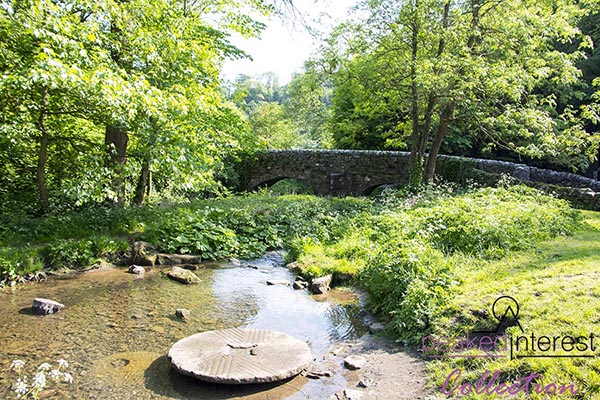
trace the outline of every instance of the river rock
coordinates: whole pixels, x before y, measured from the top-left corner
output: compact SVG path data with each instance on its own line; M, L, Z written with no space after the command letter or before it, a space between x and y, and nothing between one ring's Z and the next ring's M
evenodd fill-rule
M285 267L289 269L291 271L297 274L299 274L303 273L306 268L298 262L296 261L295 261L285 265Z
M384 324L380 322L376 322L369 324L369 333L373 334L376 333L383 332L385 329L385 324Z
M243 328L233 328L223 330L203 332L182 339L173 345L168 354L169 359L174 369L183 374L194 377L203 381L222 384L254 384L280 381L297 375L310 366L313 358L307 343L280 332Z
M311 370L306 373L306 377L312 379L320 379L324 377L329 377L333 376L331 371L319 370Z
M176 316L184 320L185 320L189 319L191 315L191 311L187 309L177 309L175 313Z
M169 265L196 264L200 264L202 260L201 255L177 254L163 254L161 253L157 255L157 265Z
M289 286L290 284L290 282L286 280L281 280L274 279L270 280L267 280L266 283L268 285L272 285Z
M47 299L41 298L35 298L32 305L32 310L34 314L39 315L47 315L56 313L62 309L64 305L55 301Z
M200 278L197 275L190 271L179 267L174 267L168 272L167 276L172 279L179 282L186 284L196 284L201 282Z
M362 400L363 398L364 393L358 390L349 389L345 389L344 391L344 395L347 400Z
M358 387L363 388L368 388L372 386L373 386L374 382L372 379L361 379L357 384Z
M136 265L145 266L153 266L156 262L157 256L155 248L152 244L147 242L142 241L138 241L132 244L132 256L131 263Z
M332 281L332 275L328 275L323 277L313 279L311 285L311 291L316 294L323 294L330 290L330 285Z
M145 274L145 268L141 266L137 265L131 265L128 270L128 272L134 274L138 275L142 275Z
M356 355L350 355L344 359L344 366L347 368L351 370L358 370L364 367L367 361L365 357L360 356Z
M308 286L308 282L300 280L296 280L293 284L293 288L297 290L301 290L307 288Z

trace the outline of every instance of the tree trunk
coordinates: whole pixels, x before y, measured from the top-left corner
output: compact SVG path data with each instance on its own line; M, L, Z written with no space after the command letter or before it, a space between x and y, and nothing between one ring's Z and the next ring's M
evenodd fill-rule
M149 183L151 178L150 172L149 165L148 161L144 160L142 166L136 189L135 203L138 205L142 205L144 201L145 196L151 189L151 184Z
M434 92L432 90L428 97L427 105L424 118L424 127L420 145L419 153L424 157L431 133L432 118L437 102ZM445 50L445 45L446 43L444 35L445 31L448 29L449 23L450 2L445 2L442 18L442 28L443 28L436 53L438 60L442 56ZM439 69L435 68L434 70L436 74L439 73Z
M38 128L41 134L39 154L37 166L37 180L40 205L42 213L45 213L48 209L49 203L46 180L46 171L45 171L48 153L48 146L49 142L48 133L46 128L47 106L47 98L48 92L47 88L42 88L42 95L40 105L40 112L38 120Z
M422 156L419 155L420 141L419 110L418 106L419 98L417 76L418 48L419 22L419 1L415 0L415 4L414 17L412 25L411 46L411 103L410 114L412 121L411 146L411 151L409 161L409 186L414 186L420 184L422 173Z
M424 157L425 152L426 152L431 130L432 119L436 104L436 100L433 92L429 94L428 99L427 105L424 118L424 124L423 133L420 139L419 154L420 157Z
M107 198L107 201L111 203L115 203L120 206L124 206L125 202L125 188L122 169L126 162L126 156L128 141L129 139L127 133L120 129L111 125L107 125L105 132L105 143L107 150L106 167L113 172L113 178L111 184L113 190L116 194L116 199Z
M433 178L435 174L435 170L437 161L437 157L447 130L448 125L452 117L454 107L453 104L447 104L441 117L439 126L435 136L433 140L432 146L427 159L426 169L425 173L424 182L430 182Z
M147 189L146 198L149 199L152 197L153 192L152 175L152 171L150 170L149 169L148 174Z

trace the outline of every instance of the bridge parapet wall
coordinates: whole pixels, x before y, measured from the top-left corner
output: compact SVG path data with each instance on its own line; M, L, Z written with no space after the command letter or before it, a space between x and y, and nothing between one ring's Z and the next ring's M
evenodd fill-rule
M260 153L250 172L248 189L253 189L264 184L270 184L285 178L300 179L311 185L315 194L340 196L368 194L372 188L387 184L402 184L408 181L409 152L360 150L303 150L273 150ZM580 192L587 191L600 205L600 181L574 174L532 167L522 164L493 160L465 158L441 155L438 160L438 173L446 177L450 165L460 165L464 173L468 174L476 170L495 175L506 174L531 185L553 185L570 188Z

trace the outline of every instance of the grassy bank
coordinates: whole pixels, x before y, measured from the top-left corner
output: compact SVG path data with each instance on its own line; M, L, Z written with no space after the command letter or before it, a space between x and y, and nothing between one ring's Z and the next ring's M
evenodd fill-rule
M502 258L514 251L531 248L539 242L572 232L579 225L579 214L568 207L565 202L551 198L525 187L487 188L458 194L437 190L407 197L395 195L384 198L381 210L376 214L360 214L354 217L339 240L324 242L303 239L292 243L293 253L309 275L336 274L344 276L354 276L369 293L372 310L387 322L390 333L405 344L414 344L449 312L448 305L460 283L469 277L462 274L464 259L482 261Z
M592 333L600 335L599 327L600 318L600 212L584 212L585 225L572 236L559 238L541 243L528 251L517 252L497 260L481 260L465 257L456 273L463 283L457 288L455 297L448 303L448 316L437 321L434 331L439 335L460 337L467 332L493 328L497 322L492 315L491 305L496 298L503 295L510 295L518 301L520 308L518 319L523 328L524 333L516 326L507 329L507 333L513 337L534 334L538 337L588 337ZM535 357L511 360L502 358L496 360L484 359L445 359L429 363L428 369L436 386L441 387L452 370L461 369L461 381L474 383L487 370L491 372L500 371L503 381L513 382L532 373L541 374L535 381L545 385L552 383L559 385L573 383L579 393L574 397L580 399L595 399L600 397L600 363L594 358L543 358ZM529 350L520 352L524 355L546 354L567 355L589 354L594 352L568 351L570 346L542 353ZM533 394L527 398L542 399L544 395ZM469 351L473 355L483 355L483 351ZM481 398L481 395L470 395L463 398Z

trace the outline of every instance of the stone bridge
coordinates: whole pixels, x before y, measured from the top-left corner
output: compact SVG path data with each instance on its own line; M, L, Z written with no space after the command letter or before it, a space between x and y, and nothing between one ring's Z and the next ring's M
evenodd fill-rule
M248 171L248 182L247 189L252 190L262 186L269 186L283 179L295 179L303 181L311 186L315 194L328 196L367 195L380 186L406 183L408 178L408 168L409 152L357 150L272 150L257 154L257 158ZM454 181L489 174L506 174L524 182L546 184L585 190L596 193L600 191L600 181L569 173L541 169L521 164L492 160L466 158L442 155L438 159L437 173L448 180Z
M366 195L379 186L389 184L403 183L407 181L408 159L408 153L400 152L366 151L334 150L273 150L259 154L256 162L250 172L249 190L262 186L269 186L283 179L298 179L310 185L315 194L331 196Z

